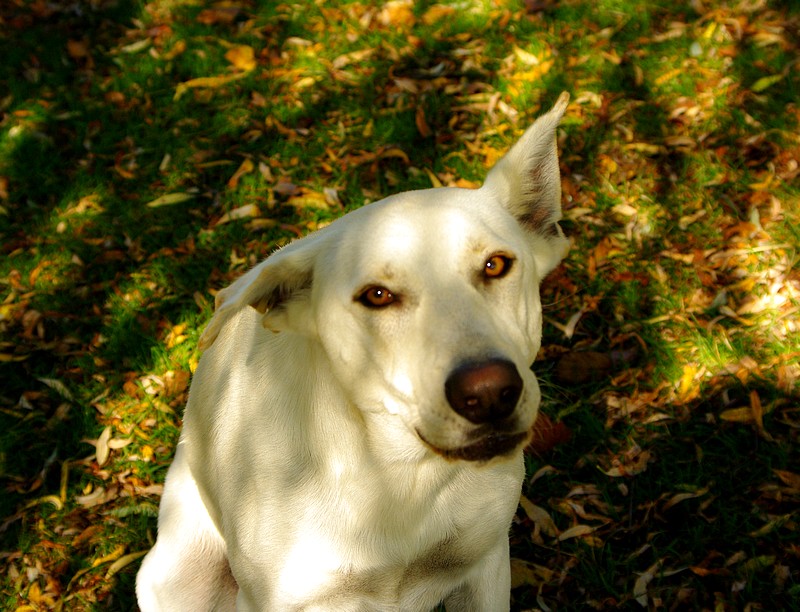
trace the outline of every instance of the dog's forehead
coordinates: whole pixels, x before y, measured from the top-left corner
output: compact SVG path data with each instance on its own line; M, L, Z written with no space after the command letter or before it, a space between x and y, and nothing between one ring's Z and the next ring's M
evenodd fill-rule
M511 215L478 190L455 188L438 188L398 194L364 208L363 226L359 231L365 249L400 258L449 254L457 258L466 251L482 252L495 247L496 243L512 240L519 230Z

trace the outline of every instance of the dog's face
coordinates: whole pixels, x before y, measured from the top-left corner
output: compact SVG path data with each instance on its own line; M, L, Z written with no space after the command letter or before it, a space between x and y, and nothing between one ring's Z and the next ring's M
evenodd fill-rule
M404 433L392 440L402 453L432 452L452 460L484 461L512 454L526 442L538 409L540 395L537 381L529 368L540 346L541 328L540 281L564 256L568 244L556 222L560 217L560 185L554 133L568 100L562 95L554 109L538 120L489 174L481 190L441 188L399 194L350 213L327 228L283 248L217 296L217 311L201 340L201 347L210 346L228 316L247 304L264 313L263 326L275 333L301 333L320 343L344 392L364 416L368 426L395 431L400 422Z
M541 274L534 256L534 248L548 249L547 241L537 241L485 190L438 189L401 194L366 208L342 229L326 257L319 261L310 292L316 333L327 352L337 376L362 411L380 411L395 415L431 449L445 457L482 460L514 450L527 438L539 401L538 385L529 368L539 348L541 321L538 287Z

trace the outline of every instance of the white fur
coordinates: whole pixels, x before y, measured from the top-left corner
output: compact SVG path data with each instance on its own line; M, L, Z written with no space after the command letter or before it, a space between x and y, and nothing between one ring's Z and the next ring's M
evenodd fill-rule
M538 282L563 258L567 243L556 223L560 216L560 186L554 134L569 98L564 93L553 109L538 120L489 174L481 190L441 188L399 194L345 215L333 224L278 251L218 294L215 314L200 340L205 352L194 376L178 451L168 473L160 511L158 539L137 576L137 594L142 611L215 610L314 611L429 611L443 600L449 611L507 611L510 591L508 529L517 505L523 476L522 437L515 447L469 460L448 456L493 433L490 426L477 425L456 413L445 398L444 382L459 364L499 357L513 363L525 386L508 425L524 437L534 422L540 398L537 381L529 368L540 346L541 322ZM368 308L355 298L368 286L386 286L399 300L383 309ZM510 272L501 278L483 278L484 263L497 252L514 259Z

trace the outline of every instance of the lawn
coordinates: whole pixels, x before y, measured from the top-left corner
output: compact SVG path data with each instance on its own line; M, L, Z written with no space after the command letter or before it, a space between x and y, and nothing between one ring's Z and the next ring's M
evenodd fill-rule
M319 228L345 212L401 190L442 185L478 186L489 166L564 89L572 99L559 133L565 231L573 243L566 261L542 284L545 322L543 348L534 365L545 395L542 410L554 423L527 456L528 475L512 532L513 610L657 609L796 610L800 599L800 267L800 5L790 0L673 1L595 0L466 0L455 2L285 2L170 0L5 0L0 6L0 487L0 608L12 610L134 610L134 574L155 537L157 505L179 432L200 331L212 312L214 293L282 244Z

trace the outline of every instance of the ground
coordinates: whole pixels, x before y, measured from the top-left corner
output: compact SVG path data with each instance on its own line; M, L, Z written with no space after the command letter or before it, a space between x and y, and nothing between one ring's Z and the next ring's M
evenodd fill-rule
M155 536L157 504L178 434L200 330L212 311L213 294L275 248L359 206L401 190L442 185L477 186L493 162L563 90L573 97L559 134L565 231L573 243L569 256L543 284L544 345L534 367L542 382L547 420L527 458L528 475L512 532L513 610L629 609L790 610L800 598L800 541L798 537L800 393L800 274L797 267L800 219L800 7L792 1L470 0L455 2L201 2L197 0L8 0L0 5L0 477L0 608L23 610L134 610L134 574Z

